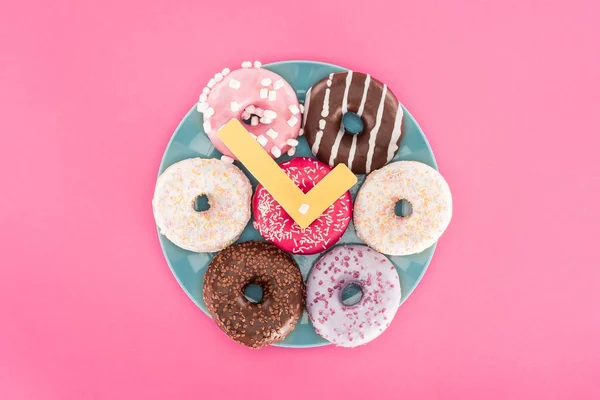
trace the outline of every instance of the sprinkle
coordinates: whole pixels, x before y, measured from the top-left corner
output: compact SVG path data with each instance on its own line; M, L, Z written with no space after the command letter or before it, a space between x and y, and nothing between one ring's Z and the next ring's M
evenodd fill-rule
M261 80L261 85L263 86L267 86L271 85L272 81L270 78L265 78Z
M217 81L215 82L219 82L223 80L223 74L221 73L216 73L214 77L214 79Z
M326 121L323 119L322 118L319 122L319 128L320 130L324 130L326 125Z
M298 121L298 119L294 116L292 116L287 122L290 127L292 127L296 125Z
M210 92L210 89L208 87L204 87L206 88L203 88L202 93L206 94L207 96Z
M302 104L299 105L300 111L302 113L304 113L305 109L304 105Z
M235 79L230 79L229 83L229 87L237 90L238 89L241 87L241 82Z
M258 116L261 117L265 116L264 115L264 110L262 108L258 107L257 106L254 113Z
M236 101L232 101L230 104L230 108L232 112L237 112L239 110L239 106L237 102Z
M273 139L276 139L279 133L276 131L270 128L269 128L266 133L267 135L268 136Z
M268 118L264 117L261 117L260 120L261 123L266 124L271 124L272 122L272 120Z
M215 114L215 110L211 107L209 107L204 113L204 117L206 118L210 118L211 116Z
M230 72L230 69L228 68L224 68L221 73L223 76L227 76Z
M217 83L215 79L213 78L211 78L208 83L207 86L207 87L212 89L216 84Z
M268 96L268 89L264 88L260 89L260 98L262 99L266 99Z
M300 112L299 107L294 104L293 104L288 107L291 113L295 115L299 113Z
M288 151L287 153L290 157L294 155L296 151L296 147L291 147Z
M210 120L209 122L208 120L204 122L203 127L206 134L211 133L211 129Z
M273 85L274 90L278 90L284 86L284 84L283 80L279 79L278 79Z
M246 107L245 111L250 114L255 114L255 110L256 110L254 105L250 105Z
M304 134L304 130L302 127L299 131L299 136L303 136Z
M207 94L203 93L199 96L199 101L202 102L206 102L208 97Z
M263 64L259 61L255 61L254 63L254 67L256 68L260 68L262 65Z
M274 146L271 148L271 152L275 158L277 158L281 156L281 151L278 147Z
M241 115L241 118L244 120L249 120L251 118L251 114L250 114L245 111L243 111Z
M270 101L274 101L276 100L276 96L277 92L274 90L272 90L268 92L268 100Z
M259 120L257 116L252 116L251 121L251 126L257 126L259 122Z
M264 116L271 119L275 119L277 117L277 113L275 111L269 110L265 110L264 112Z
M208 103L198 103L197 107L197 111L203 113L209 108L209 107Z
M244 61L243 63L242 61L241 67L244 68L248 68L252 67L252 63L249 61Z
M268 144L268 139L264 136L262 134L257 136L257 140L260 145L264 147L265 146Z
M295 147L300 143L297 140L293 139L289 139L285 142L290 146Z
M229 163L233 163L234 161L234 159L226 155L222 155L221 158L222 161Z
M300 212L298 213L304 214L302 215L306 214L310 207L308 204L302 203L298 210Z

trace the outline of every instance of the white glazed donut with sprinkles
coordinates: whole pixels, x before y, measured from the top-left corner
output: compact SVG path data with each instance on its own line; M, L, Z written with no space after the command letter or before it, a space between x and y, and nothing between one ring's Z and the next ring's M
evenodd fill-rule
M452 214L452 199L449 187L444 179L436 170L425 164L413 161L398 161L390 164L368 175L356 198L354 210L354 224L358 237L374 249L385 254L399 256L418 253L433 245L443 233L449 224ZM395 215L395 204L401 200L407 200L412 205L412 213L405 217Z
M211 78L200 96L197 108L203 115L203 128L216 149L224 155L223 161L233 162L236 158L218 137L217 132L221 127L232 119L236 119L247 122L246 128L274 159L286 153L294 155L297 144L296 139L299 134L302 119L300 106L294 89L279 75L266 69L261 68L261 63L257 61L253 63L247 61L242 63L242 68L231 71L226 68Z
M241 234L250 218L250 203L252 188L248 179L240 169L234 165L217 159L192 158L178 162L168 167L158 178L152 202L154 217L161 233L178 246L184 249L196 252L213 252L218 251L233 243ZM202 195L206 195L210 208L205 211L197 212L194 207L195 200Z
M306 307L316 332L325 339L338 346L347 347L355 347L372 341L385 331L393 319L400 304L401 292L399 277L394 265L383 255L365 245L345 245L336 247L325 254L311 269L306 284ZM342 301L342 292L348 285L357 285L360 289L363 295L357 304L345 305Z

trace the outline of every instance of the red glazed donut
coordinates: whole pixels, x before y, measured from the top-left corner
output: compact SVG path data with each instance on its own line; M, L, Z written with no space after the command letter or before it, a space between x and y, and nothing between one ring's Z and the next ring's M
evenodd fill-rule
M253 200L253 214L255 219L254 226L265 239L287 252L295 254L313 254L321 252L329 248L339 241L347 228L352 217L352 202L349 190L321 214L322 215L304 230L299 227L289 215L262 185L258 185ZM330 172L332 168L317 160L304 157L298 157L279 165L301 190L306 193Z

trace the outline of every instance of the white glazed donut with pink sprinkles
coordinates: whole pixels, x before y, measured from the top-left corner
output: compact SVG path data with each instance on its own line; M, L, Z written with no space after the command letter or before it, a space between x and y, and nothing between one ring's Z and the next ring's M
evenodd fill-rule
M257 61L253 63L247 61L242 63L242 68L230 71L227 67L211 78L200 96L197 108L203 115L203 128L216 149L222 153L225 161L232 162L236 158L218 137L217 132L221 127L232 119L236 119L247 122L246 128L274 159L288 152L292 155L297 145L296 139L300 131L302 118L300 105L294 90L282 77L275 73L261 67L261 63Z
M413 161L397 161L369 174L357 195L354 210L354 224L358 237L374 249L385 254L399 256L418 253L433 245L448 227L452 214L452 196L448 185L440 173L426 164ZM405 217L395 215L395 205L400 200L406 200L412 205L412 213Z
M345 245L336 247L325 254L311 269L306 284L306 307L316 332L325 339L336 345L344 347L355 347L372 341L385 331L393 319L400 304L401 292L399 277L394 265L383 255L364 245ZM342 292L348 285L357 285L361 290L362 296L358 303L346 306L342 301Z

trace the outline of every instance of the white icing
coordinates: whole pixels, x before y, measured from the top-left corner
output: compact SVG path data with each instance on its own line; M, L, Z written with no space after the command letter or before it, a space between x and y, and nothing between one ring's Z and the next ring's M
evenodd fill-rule
M321 140L323 135L323 131L322 130L318 130L315 137L315 140L311 149L312 153L316 156L318 153Z
M329 115L329 102L330 90L328 87L325 92L322 111L321 114L321 116L325 118L326 117Z
M311 89L313 88L311 88L307 91L304 104L303 119L303 127L306 123L306 120L308 113L310 101ZM300 105L301 109L302 111L302 105Z
M371 131L369 137L369 148L367 153L366 168L367 175L371 170L372 160L374 152L377 136L381 125L386 93L387 93L387 87L385 84L383 85L382 96L378 108L376 116L376 121L375 125Z
M391 137L388 147L387 162L391 161L395 154L398 148L397 142L401 134L401 128L403 115L403 111L402 106L398 103L398 108Z
M338 154L341 141L344 134L344 129L343 124L340 120L340 126L334 142L330 156L329 163L330 167L334 165L334 161ZM344 93L342 100L342 115L348 112L348 103L347 105L349 89L351 84L352 78L352 71L349 71L346 76Z
M364 110L365 102L366 104L367 93L370 86L370 82L371 78L369 74L367 74L365 80L363 93L357 114L358 116L362 116L362 114Z

